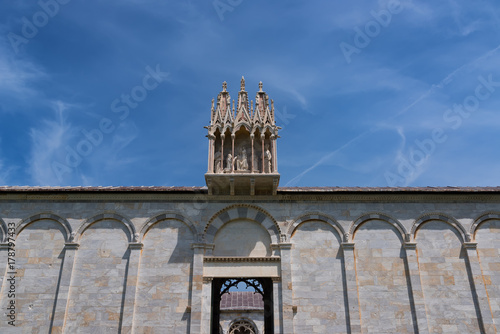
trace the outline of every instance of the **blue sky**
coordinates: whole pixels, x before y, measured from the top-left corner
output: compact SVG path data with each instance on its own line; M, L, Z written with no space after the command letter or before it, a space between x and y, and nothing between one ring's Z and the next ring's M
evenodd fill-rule
M241 76L245 76L247 91L254 98L260 80L275 103L278 124L282 127L278 144L278 166L283 186L500 186L500 5L494 0L472 1L453 0L443 1L277 1L245 0L187 1L123 0L119 1L43 0L41 1L0 1L0 185L99 186L115 185L202 186L207 168L207 142L205 126L209 123L211 99L217 96L223 81L227 81L232 98L236 98Z

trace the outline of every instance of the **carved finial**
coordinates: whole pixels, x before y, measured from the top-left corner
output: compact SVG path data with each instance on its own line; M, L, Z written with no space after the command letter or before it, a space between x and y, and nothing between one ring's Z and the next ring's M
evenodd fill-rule
M222 86L223 90L223 92L226 92L227 90L227 83L228 82L224 81Z
M275 100L271 99L271 110L274 111L274 101Z
M234 114L235 108L235 101L233 98L233 103L232 110Z
M241 91L244 91L245 89L245 80L243 76L242 75L241 84Z
M263 92L263 84L261 80L259 83L259 92Z
M253 113L253 100L251 100L251 116Z

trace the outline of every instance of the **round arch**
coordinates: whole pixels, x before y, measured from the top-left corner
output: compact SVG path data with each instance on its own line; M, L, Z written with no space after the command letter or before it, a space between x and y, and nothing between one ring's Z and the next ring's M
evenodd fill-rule
M175 212L164 212L153 217L149 219L143 224L139 230L139 236L137 242L142 242L145 235L153 225L161 221L166 220L176 220L180 221L186 225L190 229L193 234L195 240L198 241L198 235L196 227L190 219L179 213Z
M0 220L0 231L1 235L0 242L7 242L7 232L8 230L7 225L1 217Z
M205 227L203 232L202 239L203 240L208 243L213 243L216 234L222 226L231 221L238 219L247 219L261 224L268 232L271 238L271 243L279 243L281 234L281 230L277 222L268 212L256 206L243 204L236 204L227 207L219 211L210 218Z
M372 220L380 220L385 222L393 226L399 233L399 235L403 241L408 241L408 234L405 227L397 220L385 214L374 212L376 213L370 213L364 214L356 219L351 225L346 240L348 242L352 242L354 234L359 227L366 222Z
M43 212L45 213L40 213L29 217L21 221L16 227L16 236L18 236L20 232L30 224L40 220L44 220L44 219L53 221L57 222L62 226L64 230L66 235L64 237L65 241L68 242L70 241L72 232L72 228L67 220L53 213L49 212Z
M291 240L291 237L295 231L298 227L298 226L307 221L313 220L320 221L324 222L332 226L337 232L343 241L348 241L345 238L345 233L344 229L334 218L322 213L318 212L310 212L302 215L295 219L288 228L287 233L287 240Z
M482 215L475 219L473 224L471 225L469 234L472 241L475 241L476 235L476 233L479 227L482 223L487 221L490 220L500 220L500 212L489 212L487 213Z
M421 225L429 221L434 220L445 222L455 228L462 238L462 242L470 242L470 236L462 225L454 218L445 214L439 213L428 213L423 215L416 219L412 226L410 234L410 241L414 242L416 234Z
M101 213L90 218L85 221L78 229L74 237L74 242L79 242L80 239L84 231L90 227L93 224L102 220L114 220L120 222L125 225L125 226L129 232L129 242L137 241L138 237L136 233L134 225L130 221L130 220L122 216L115 213Z

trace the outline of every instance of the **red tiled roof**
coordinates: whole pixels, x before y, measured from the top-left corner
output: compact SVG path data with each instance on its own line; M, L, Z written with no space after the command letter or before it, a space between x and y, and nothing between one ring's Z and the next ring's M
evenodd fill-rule
M263 299L261 294L250 291L234 291L229 293L224 294L221 298L220 309L223 310L259 310L264 309L264 304Z

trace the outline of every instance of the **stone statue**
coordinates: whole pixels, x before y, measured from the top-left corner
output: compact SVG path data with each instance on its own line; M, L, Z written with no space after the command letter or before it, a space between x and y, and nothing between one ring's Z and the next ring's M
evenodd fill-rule
M215 164L215 173L222 173L222 163L221 154L220 152L216 152L214 156Z
M232 171L232 167L233 159L231 154L228 154L226 160L226 166L225 171Z
M265 156L264 155L265 163L265 173L271 173L271 165L272 157L271 153L269 149L269 145L266 145Z
M248 170L248 164L246 150L247 149L243 148L242 147L240 156L237 159L237 170L240 171Z

